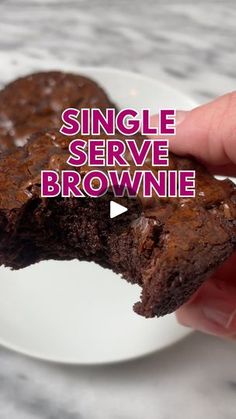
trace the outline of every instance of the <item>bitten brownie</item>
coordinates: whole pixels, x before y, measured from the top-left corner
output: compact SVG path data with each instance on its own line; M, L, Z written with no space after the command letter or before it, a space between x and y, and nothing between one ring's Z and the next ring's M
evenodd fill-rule
M78 109L85 108L99 108L102 110L114 106L102 88L96 83L90 79L84 76L54 71L33 74L19 79L7 85L0 93L0 151L8 150L17 146L22 146L30 135L45 128L58 128L62 125L61 118L62 112L68 107L74 107Z
M125 279L142 287L141 301L135 304L134 310L145 317L162 316L175 310L187 300L213 271L229 257L236 247L236 190L234 184L228 180L220 181L215 179L200 165L192 160L170 155L170 168L178 170L183 169L196 169L196 198L170 198L160 199L156 197L143 199L140 195L134 199L122 198L119 202L129 207L129 211L113 219L109 219L109 202L113 197L111 192L100 198L52 198L46 199L40 197L40 170L45 169L61 170L67 168L68 148L68 139L53 131L32 135L27 144L11 153L3 153L0 157L0 264L16 269L47 259L69 260L74 259L93 261L122 275ZM79 169L82 176L86 171L86 167ZM142 141L139 136L136 141Z

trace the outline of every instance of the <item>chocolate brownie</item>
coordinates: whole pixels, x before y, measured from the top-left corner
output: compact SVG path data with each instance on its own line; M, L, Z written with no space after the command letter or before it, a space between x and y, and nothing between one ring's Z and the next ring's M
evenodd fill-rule
M52 198L46 199L40 197L40 170L45 169L53 169L59 171L68 167L66 162L68 157L68 139L53 130L33 135L26 145L0 157L0 264L18 269L40 261L50 259L66 260L75 259L93 261L122 275L125 279L142 287L141 301L135 304L134 308L136 312L146 317L161 316L174 311L188 299L211 273L229 257L236 247L236 189L233 183L228 180L220 181L211 176L202 166L193 160L170 155L170 169L196 169L196 198L171 198L159 199L155 197L142 199L141 195L134 199L122 198L118 201L128 206L129 211L113 219L109 219L109 202L113 197L111 192L100 198ZM78 169L82 175L87 171L84 167Z
M64 109L68 107L83 108L89 108L96 107L102 110L114 106L102 88L97 83L86 77L78 75L54 71L50 72L44 72L31 75L21 78L7 85L0 93L0 151L13 148L15 146L22 146L30 135L45 128L57 128L61 126L61 115Z

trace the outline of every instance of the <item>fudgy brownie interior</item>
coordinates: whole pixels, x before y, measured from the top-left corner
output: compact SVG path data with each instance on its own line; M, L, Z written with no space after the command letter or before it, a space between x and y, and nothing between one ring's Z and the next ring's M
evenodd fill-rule
M78 109L85 108L98 108L104 111L107 107L115 107L102 88L94 81L84 76L54 71L33 74L25 77L20 78L7 85L0 93L0 152L6 150L12 149L16 146L22 146L30 135L45 128L60 128L61 124L61 115L64 110L69 107L73 107Z
M153 197L149 199L138 196L132 199L122 198L117 201L128 207L130 211L113 219L109 219L109 203L113 196L109 193L100 198L40 198L40 172L44 169L53 169L59 171L68 168L66 161L68 157L68 139L53 130L32 136L26 145L0 157L0 264L18 269L46 259L70 260L76 258L80 260L94 261L122 275L125 279L142 287L141 301L135 305L135 311L147 317L162 316L175 310L189 298L209 275L233 252L236 246L236 188L229 180L219 181L215 179L200 165L192 160L170 155L170 169L191 169L196 170L196 198L170 198L160 199ZM138 136L137 141L142 141ZM154 171L159 169L150 168Z

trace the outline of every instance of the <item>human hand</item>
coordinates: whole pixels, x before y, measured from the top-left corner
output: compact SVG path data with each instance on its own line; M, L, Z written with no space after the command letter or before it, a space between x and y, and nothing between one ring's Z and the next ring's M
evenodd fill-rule
M195 157L202 162L212 173L230 176L236 176L236 91L219 98L208 104L199 107L189 112L177 112L177 132L176 136L170 139L170 150L175 153L181 155L190 155ZM177 311L176 315L179 322L194 329L224 337L236 337L236 254L234 254L226 263L205 282L189 301L185 304ZM154 127L155 126L157 116L153 116Z

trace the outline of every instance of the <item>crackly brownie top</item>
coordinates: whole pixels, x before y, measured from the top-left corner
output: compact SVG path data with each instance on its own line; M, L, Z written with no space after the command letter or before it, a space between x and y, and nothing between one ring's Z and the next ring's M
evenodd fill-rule
M108 107L114 107L103 89L96 83L90 79L84 76L60 72L52 71L46 72L38 73L21 78L7 85L0 93L0 151L8 150L15 146L22 146L30 135L45 128L56 128L61 126L61 115L64 109L68 107L83 108L100 108L102 111Z
M67 160L69 156L68 145L71 140L54 130L47 131L34 134L23 147L19 147L10 153L3 153L0 157L0 208L9 210L19 208L35 195L40 197L40 186L41 170L54 170L59 172L66 169L71 170L71 166L67 165ZM236 189L234 184L228 180L220 181L216 179L205 170L205 168L193 160L176 156L170 153L169 164L169 169L182 170L187 170L192 169L196 170L196 198L158 198L156 195L151 198L143 198L140 194L138 198L143 208L144 215L150 218L155 218L158 211L158 218L165 218L171 213L182 206L192 211L197 208L203 207L213 212L221 207L221 214L227 219L232 220L236 220ZM88 171L94 169L87 166L83 166L75 169L80 171L82 176ZM158 170L158 167L152 168L150 163L147 159L144 169L150 169L154 172ZM128 152L126 157L131 166L130 168L131 172L135 170L135 167L131 161ZM126 141L122 135L117 133L114 137ZM136 139L137 142L142 141L142 137L137 134ZM106 135L102 136L106 139ZM102 170L106 170L105 166Z

